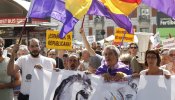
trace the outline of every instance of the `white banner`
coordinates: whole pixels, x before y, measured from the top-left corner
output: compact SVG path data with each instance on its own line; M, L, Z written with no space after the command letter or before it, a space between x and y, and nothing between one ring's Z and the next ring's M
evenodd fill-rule
M129 82L114 82L110 83L108 82L104 82L102 77L94 75L87 75L82 72L64 70L58 71L60 72L51 71L43 70L45 69L39 70L35 69L32 78L31 90L30 93L29 100L175 100L175 95L174 97L175 91L175 76L173 76L169 79L167 79L163 76L141 76L140 81L138 86L138 80L134 80Z
M112 83L104 82L102 77L94 75L87 75L81 72L76 72L64 70L62 70L58 72L53 71L53 72L45 70L36 70L35 68L33 75L30 96L29 100L129 100L134 100L136 99L136 95L137 87L138 80L132 81L128 83L129 82L121 82L117 83L117 82Z
M137 100L175 100L174 97L175 91L174 93L175 88L175 84L174 83L175 77L173 76L169 79L167 79L163 76L141 76L140 79L139 85L138 87Z

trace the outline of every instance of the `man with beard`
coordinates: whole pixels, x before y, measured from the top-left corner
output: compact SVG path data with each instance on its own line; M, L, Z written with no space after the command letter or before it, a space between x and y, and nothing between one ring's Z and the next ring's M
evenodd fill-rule
M19 46L18 44L14 45L13 51L8 65L7 72L10 75L15 75L21 68L22 74L22 78L21 89L18 98L18 100L28 100L29 98L30 92L30 88L32 76L32 73L34 68L38 68L40 69L42 68L47 69L51 69L55 68L52 66L54 66L50 58L45 57L40 54L41 50L41 45L39 40L35 38L33 38L29 40L28 47L30 54L23 56L19 57L14 64L15 56L19 48Z
M20 74L19 72L16 72L16 74L9 76L7 73L7 65L9 61L9 58L4 56L3 57L4 43L5 45L4 39L0 37L0 99L3 100L12 100L14 99L13 92L13 88L20 85L21 81ZM12 80L13 78L13 82Z

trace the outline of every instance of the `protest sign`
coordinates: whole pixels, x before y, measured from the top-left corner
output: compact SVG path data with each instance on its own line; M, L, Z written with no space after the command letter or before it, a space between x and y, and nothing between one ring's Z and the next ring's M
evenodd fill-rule
M90 36L86 36L87 40L89 43L90 44L96 41L95 36L96 35L92 35Z
M126 42L128 43L133 42L134 38L134 34L132 34L128 33L125 29L121 28L116 28L115 31L114 35L115 37L114 42L115 42L119 44L122 42ZM123 38L123 41L122 40Z
M59 31L53 30L47 30L46 33L46 48L52 49L67 50L71 50L72 48L72 32L69 33L62 39L58 37Z

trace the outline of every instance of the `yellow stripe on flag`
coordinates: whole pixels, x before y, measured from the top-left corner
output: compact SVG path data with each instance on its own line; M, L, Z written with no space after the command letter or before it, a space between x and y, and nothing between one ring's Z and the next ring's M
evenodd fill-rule
M130 3L124 2L121 0L100 0L112 13L119 14L123 14L127 16L139 5L136 3Z
M66 6L66 9L72 13L73 17L77 18L78 19L84 18L82 17L86 14L90 7L92 2L92 0L66 0L66 4L65 2Z

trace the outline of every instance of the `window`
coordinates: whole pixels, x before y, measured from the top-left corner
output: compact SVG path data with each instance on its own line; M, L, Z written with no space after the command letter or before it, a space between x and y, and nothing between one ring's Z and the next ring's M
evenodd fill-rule
M140 32L149 32L149 28L140 28Z
M148 8L141 8L140 11L139 21L144 21L149 22L150 20L150 12Z
M140 15L149 15L149 9L147 8L141 8L140 11Z
M92 27L89 27L89 36L93 35L92 34Z
M114 33L114 27L112 25L111 27L107 27L107 36L113 35Z
M101 30L96 30L96 34L95 38L96 36L96 41L102 40L104 37L105 36L101 35Z
M93 15L89 15L89 20L93 20Z

